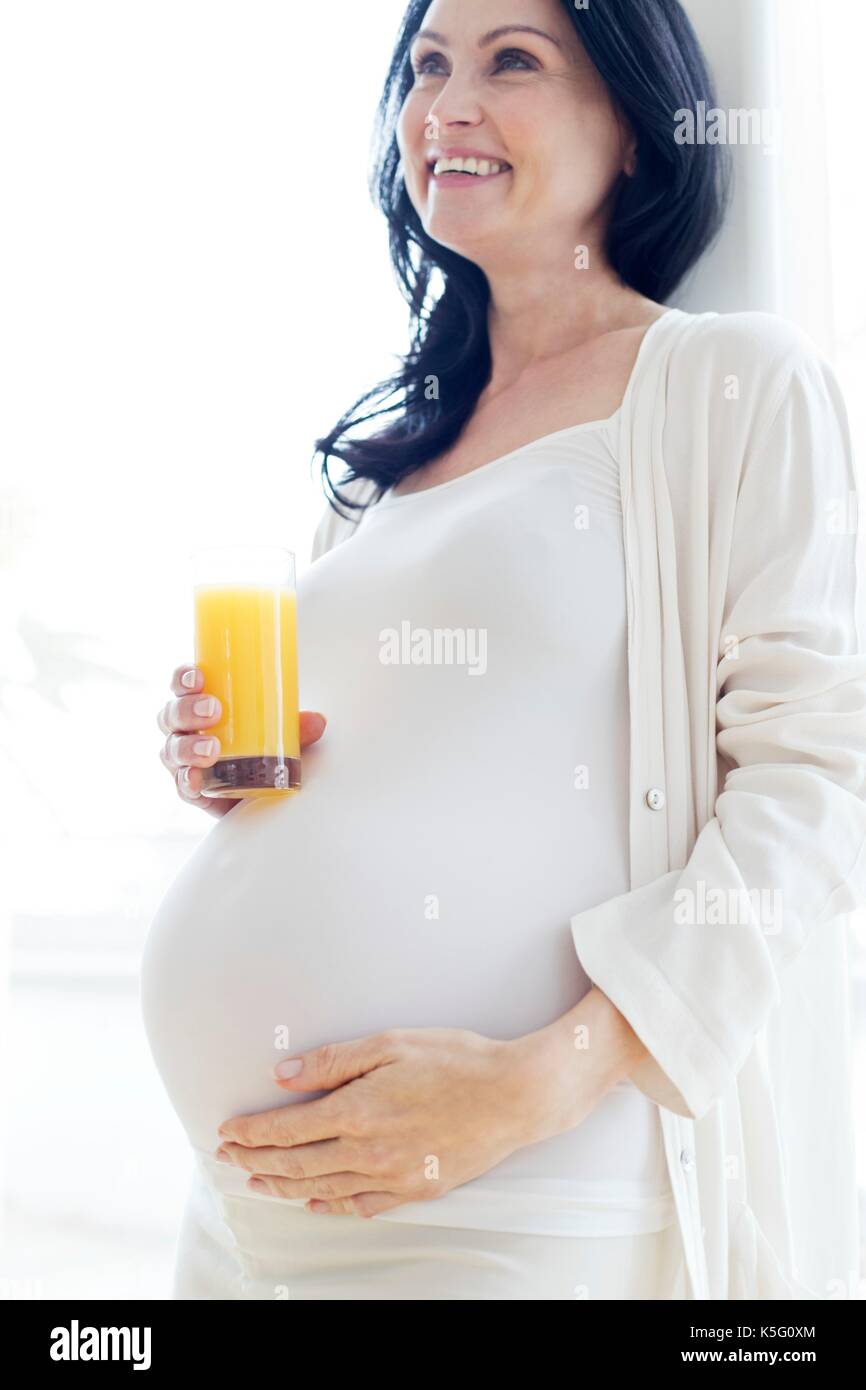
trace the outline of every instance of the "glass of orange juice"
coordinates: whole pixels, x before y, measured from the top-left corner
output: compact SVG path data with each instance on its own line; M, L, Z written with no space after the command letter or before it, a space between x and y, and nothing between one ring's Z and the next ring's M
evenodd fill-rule
M201 548L192 553L195 633L195 665L203 672L204 690L220 699L221 722L202 731L220 738L220 758L212 767L202 769L202 792L205 796L248 798L297 792L301 782L295 571L294 554L278 546L227 545Z

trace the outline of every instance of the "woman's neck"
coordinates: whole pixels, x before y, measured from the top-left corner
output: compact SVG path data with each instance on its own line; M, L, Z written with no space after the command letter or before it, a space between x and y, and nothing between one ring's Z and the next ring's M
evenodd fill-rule
M519 279L488 277L491 288L488 328L493 368L486 395L493 395L513 384L525 371L542 362L566 354L603 335L619 330L645 326L658 316L661 306L623 284L614 273L572 269L564 275L537 265Z

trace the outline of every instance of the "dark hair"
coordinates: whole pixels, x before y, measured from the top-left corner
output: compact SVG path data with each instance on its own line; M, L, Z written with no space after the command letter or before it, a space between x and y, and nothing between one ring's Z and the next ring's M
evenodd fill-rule
M488 328L489 284L480 267L432 239L425 232L404 185L395 125L414 78L408 53L431 0L410 0L396 44L377 114L370 194L388 221L391 257L401 291L410 307L410 346L397 373L365 393L316 444L325 492L334 511L366 505L342 496L329 473L329 458L339 458L348 468L338 483L369 477L384 491L449 448L459 436L491 374ZM561 0L587 53L634 132L637 144L637 170L631 178L623 174L614 195L605 251L612 266L626 284L658 302L665 302L715 237L722 224L730 190L730 167L723 145L677 143L674 138L675 113L716 104L713 85L699 41L678 0L593 0L587 9L576 9L571 0ZM390 424L353 438L350 431L391 415Z

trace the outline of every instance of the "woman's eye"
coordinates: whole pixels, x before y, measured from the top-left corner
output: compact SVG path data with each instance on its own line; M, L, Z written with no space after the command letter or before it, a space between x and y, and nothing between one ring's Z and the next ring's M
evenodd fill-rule
M437 69L437 64L440 69L443 63L442 55L436 54L429 54L415 60L413 64L413 69L417 77L434 73Z
M525 69L531 70L538 65L535 59L523 51L511 49L500 52L496 57L496 71L503 70L507 71L520 70L515 64L519 64Z
M539 65L537 59L522 50L508 49L498 53L494 60L494 72L506 71L536 70ZM417 77L428 75L442 75L446 66L444 56L438 53L429 53L413 61L413 71Z

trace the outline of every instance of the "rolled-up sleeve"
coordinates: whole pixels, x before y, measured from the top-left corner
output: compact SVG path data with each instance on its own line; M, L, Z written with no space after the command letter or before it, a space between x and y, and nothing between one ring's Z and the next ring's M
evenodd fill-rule
M802 352L787 366L769 423L743 460L734 519L716 681L716 746L725 775L712 818L701 827L686 865L571 918L574 947L587 974L626 1017L650 1054L630 1078L647 1096L679 1114L699 1119L736 1077L779 995L780 976L814 930L866 902L866 664L859 613L856 505L859 499L845 408L833 370L818 354Z

